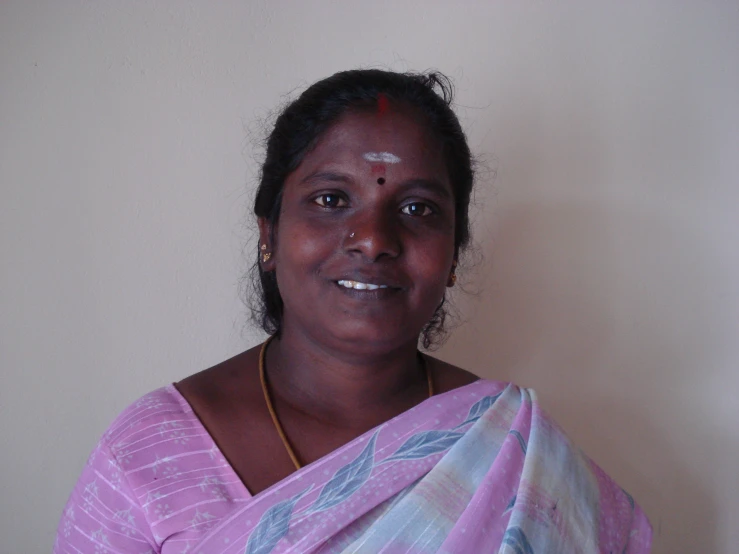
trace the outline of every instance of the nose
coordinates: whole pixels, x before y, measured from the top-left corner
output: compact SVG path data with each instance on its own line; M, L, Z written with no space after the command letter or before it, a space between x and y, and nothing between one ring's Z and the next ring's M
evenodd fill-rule
M344 244L344 248L346 252L362 256L367 262L375 262L384 257L395 258L399 256L402 250L400 232L397 221L391 214L387 214L380 210L372 210L352 218L348 222Z

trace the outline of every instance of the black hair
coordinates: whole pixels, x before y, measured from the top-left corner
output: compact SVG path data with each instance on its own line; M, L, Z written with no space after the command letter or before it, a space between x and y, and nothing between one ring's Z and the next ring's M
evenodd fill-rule
M464 250L470 240L469 217L469 206L474 177L473 159L460 123L452 109L453 89L451 81L439 72L415 73L400 73L375 69L341 71L312 85L280 112L266 142L266 154L254 203L254 213L259 218L265 218L274 230L279 219L283 189L287 176L295 170L323 133L349 110L377 108L378 98L384 96L390 101L409 105L419 112L429 128L441 142L455 201L455 228L454 232L455 258ZM280 334L282 322L283 304L274 272L263 271L258 259L253 269L255 278L252 310L254 317L268 334ZM445 316L445 297L422 331L422 343L427 349L443 336Z

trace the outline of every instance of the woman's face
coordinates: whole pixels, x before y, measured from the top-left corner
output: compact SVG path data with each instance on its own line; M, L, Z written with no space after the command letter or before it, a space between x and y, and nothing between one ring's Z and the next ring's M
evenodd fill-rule
M387 109L380 113L347 113L322 135L315 148L306 154L299 167L286 178L279 221L274 237L277 244L269 244L272 256L264 269L274 270L284 304L283 330L303 333L315 340L359 353L388 350L415 340L443 298L454 260L454 199L439 141L407 111ZM266 243L270 228L261 220L262 243Z

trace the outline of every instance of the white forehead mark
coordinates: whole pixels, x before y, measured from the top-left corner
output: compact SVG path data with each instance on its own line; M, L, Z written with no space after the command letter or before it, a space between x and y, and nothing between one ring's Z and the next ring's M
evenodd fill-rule
M401 162L401 158L391 153L387 152L369 152L362 155L366 161L373 162L381 162L393 164Z

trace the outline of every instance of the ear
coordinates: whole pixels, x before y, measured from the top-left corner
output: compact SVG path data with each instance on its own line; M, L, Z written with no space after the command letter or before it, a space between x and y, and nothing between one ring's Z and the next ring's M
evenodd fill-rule
M454 286L456 282L456 273L455 273L457 265L457 262L456 255L453 261L446 286L450 288Z
M264 217L258 217L259 235L259 241L258 248L259 262L264 272L275 271L275 263L274 238L273 225ZM264 261L264 254L269 254L267 261ZM262 247L266 245L266 249Z

